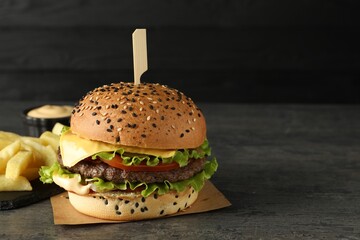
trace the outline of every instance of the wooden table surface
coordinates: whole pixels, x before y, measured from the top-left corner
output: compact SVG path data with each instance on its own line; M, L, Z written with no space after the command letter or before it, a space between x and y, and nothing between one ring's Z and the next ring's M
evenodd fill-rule
M49 199L29 206L13 210L0 211L0 239L360 239L360 105L254 105L232 104L199 104L207 120L208 136L214 155L218 158L219 169L212 179L213 184L233 203L231 207L205 213L162 219L150 220L120 224L103 224L72 226L54 225L51 205ZM20 116L20 110L42 102L1 102L0 130L24 133Z

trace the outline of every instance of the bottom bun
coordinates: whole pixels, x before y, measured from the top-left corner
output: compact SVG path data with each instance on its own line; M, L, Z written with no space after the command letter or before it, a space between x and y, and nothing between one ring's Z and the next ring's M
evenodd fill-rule
M79 195L72 192L68 192L70 201L73 207L78 211L89 216L103 219L114 220L122 220L126 221L147 219L152 218L156 218L176 213L185 209L192 205L196 200L198 196L198 192L191 187L189 187L184 191L179 193L177 192L171 192L161 195L154 193L145 198L139 193L116 193L112 192L108 193L95 193L87 195Z

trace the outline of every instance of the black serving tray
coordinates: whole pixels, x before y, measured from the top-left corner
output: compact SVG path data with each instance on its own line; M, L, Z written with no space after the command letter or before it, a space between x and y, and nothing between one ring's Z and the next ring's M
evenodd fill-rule
M38 179L31 181L31 183L33 190L31 191L8 191L0 192L0 210L7 210L14 209L22 207L38 202L42 200L47 199L64 191L65 190L54 184L44 184Z

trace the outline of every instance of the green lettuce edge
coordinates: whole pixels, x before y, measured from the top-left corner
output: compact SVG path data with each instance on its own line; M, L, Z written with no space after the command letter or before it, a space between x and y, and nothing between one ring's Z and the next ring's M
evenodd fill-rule
M189 159L197 159L206 157L211 155L211 149L209 143L206 138L202 145L196 149L187 149L177 150L173 156L168 158L163 158L159 156L139 155L132 153L127 153L124 149L120 148L112 152L100 152L93 155L91 157L93 160L99 158L110 161L115 157L115 154L119 154L123 160L123 164L127 166L136 165L134 166L141 164L141 162L146 161L146 166L156 166L160 163L170 163L174 162L178 163L180 167L184 167L189 163Z
M166 194L170 191L174 190L178 192L184 191L188 186L192 186L196 191L200 191L204 185L206 180L210 179L212 175L217 171L218 165L216 158L214 158L211 160L206 162L203 170L192 177L188 179L176 182L165 181L161 183L152 183L148 184L141 182L131 182L127 181L123 183L117 184L112 182L108 182L103 180L99 178L83 179L80 181L83 185L88 183L93 184L94 190L97 192L104 192L116 190L127 190L129 189L134 190L140 187L146 188L140 192L142 196L147 197L155 192L160 195ZM40 176L40 180L45 184L53 183L52 175L56 174L62 177L72 178L81 176L80 174L72 173L67 170L62 168L59 163L55 163L51 166L42 166L39 171Z

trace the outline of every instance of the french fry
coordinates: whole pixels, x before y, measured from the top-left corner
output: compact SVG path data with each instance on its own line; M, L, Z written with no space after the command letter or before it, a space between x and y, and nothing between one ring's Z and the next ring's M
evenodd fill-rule
M32 141L28 139L23 139L23 142L31 147L36 151L41 154L42 158L38 163L41 164L37 167L39 167L43 165L50 166L54 163L55 163L57 157L55 151L53 150L51 146L44 146L36 142Z
M21 146L20 140L16 140L16 141L7 146L0 151L0 173L4 173L6 166L10 158L13 156L20 150Z
M19 139L20 137L20 135L10 132L0 131L0 138L11 140L11 141L15 141Z
M25 139L27 140L36 142L43 145L48 145L48 144L44 139L33 137L23 136L19 139L23 140Z
M52 133L53 133L60 136L63 128L64 126L64 125L58 122L56 124L55 122L54 128L53 126Z
M32 187L29 181L25 177L21 176L18 177L14 179L8 178L4 175L0 175L0 191L31 191L32 189Z
M63 127L63 124L58 124L57 130L55 129L55 133L49 131L45 132L38 138L18 135L10 132L0 131L0 191L30 191L33 190L29 181L39 178L39 168L42 166L50 166L56 161L60 135Z
M45 131L45 132L41 134L40 139L42 139L46 144L51 146L55 152L58 150L59 144L59 139L60 139L59 135L57 135L49 131Z
M12 141L7 139L1 138L0 139L0 150L1 150L7 146L12 143Z
M17 153L8 161L5 174L6 178L8 178L15 179L21 175L28 166L29 164L33 159L33 155L31 152L22 150Z

